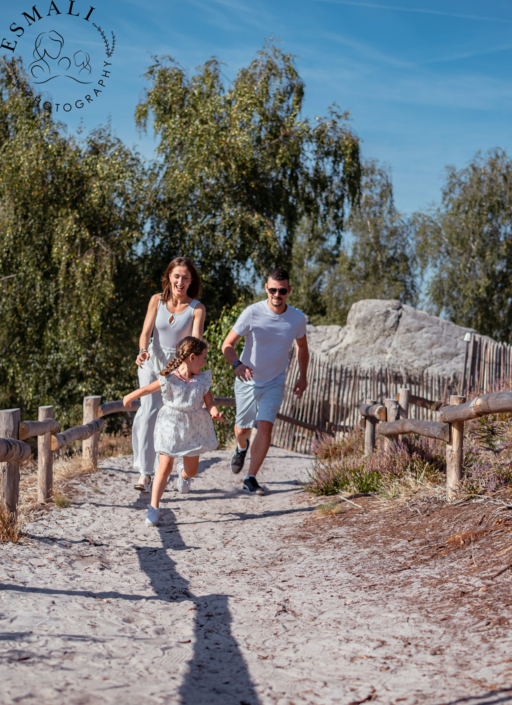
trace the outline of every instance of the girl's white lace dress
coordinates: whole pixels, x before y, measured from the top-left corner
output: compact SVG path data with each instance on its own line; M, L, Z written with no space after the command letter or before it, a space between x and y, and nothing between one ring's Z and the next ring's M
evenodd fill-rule
M210 370L199 372L190 382L184 381L172 373L167 376L158 375L164 405L159 410L155 428L154 440L156 453L172 457L196 456L211 450L215 450L218 446L212 418L207 410L203 406L204 401L203 397L209 391L212 381L212 374Z

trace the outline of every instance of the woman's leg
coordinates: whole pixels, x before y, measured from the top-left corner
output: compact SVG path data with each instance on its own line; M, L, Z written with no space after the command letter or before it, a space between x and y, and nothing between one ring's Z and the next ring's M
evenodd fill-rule
M153 481L151 503L151 507L158 508L162 496L167 484L168 479L172 471L174 458L160 454L159 459L159 465Z
M181 473L183 479L188 479L194 478L197 474L198 470L199 456L192 457L183 457L184 467Z
M141 398L141 405L135 416L132 429L132 440L134 461L133 466L138 469L142 476L153 474L156 456L154 448L154 430L159 408L161 404L161 394L157 392ZM158 378L152 363L151 357L138 371L139 383L141 387L152 383Z

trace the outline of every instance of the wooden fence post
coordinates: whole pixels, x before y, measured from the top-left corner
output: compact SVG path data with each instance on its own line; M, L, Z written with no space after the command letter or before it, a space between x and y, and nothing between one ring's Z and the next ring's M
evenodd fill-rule
M410 389L406 387L399 389L399 415L397 419L407 419L408 417L409 409ZM403 442L403 436L401 434L398 438L399 442Z
M10 513L16 513L19 496L19 462L11 461L9 462L0 463L1 485L1 495L7 509ZM0 438L12 438L18 440L19 436L20 413L20 409L0 410Z
M101 402L101 396L89 396L84 398L83 403L83 425L87 424L95 420L98 415L98 408ZM99 451L98 440L99 432L96 432L89 438L82 442L82 446L83 458L91 458L94 469L97 469Z
M376 427L378 423L377 419L373 417L366 417L365 422L365 447L364 452L365 456L370 456L373 452L375 448L376 436ZM365 404L372 405L378 402L372 399L367 399Z
M391 422L395 421L399 419L399 403L394 399L389 398L384 400L384 404L386 408L387 414L387 421ZM384 446L386 451L390 451L394 443L394 439L391 437L385 437Z
M454 498L457 489L462 479L463 449L464 425L464 421L453 421L450 425L450 440L447 444L446 449L447 498L449 502ZM466 400L465 396L450 395L450 406L462 405Z
M51 433L48 432L38 437L38 503L44 503L50 499L52 495L53 481L53 453L51 449ZM38 411L38 420L43 421L49 418L53 418L53 406L41 406Z

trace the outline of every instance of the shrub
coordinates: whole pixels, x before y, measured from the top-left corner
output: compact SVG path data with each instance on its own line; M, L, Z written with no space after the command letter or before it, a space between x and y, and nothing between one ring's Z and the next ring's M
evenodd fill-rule
M209 344L207 366L212 372L213 381L211 390L214 397L233 397L235 376L231 367L226 361L222 352L222 344L225 338L232 328L245 306L240 302L231 308L225 307L222 312L220 318L210 324L205 331L205 338ZM220 448L224 447L233 435L233 431L236 413L235 407L225 407L220 409L226 418L225 422L215 423L216 433ZM237 346L237 350L241 355L242 341Z
M407 438L402 442L395 442L389 450L385 450L383 438L378 440L375 452L369 457L364 457L364 438L360 430L355 430L335 439L323 437L317 439L312 446L315 459L314 467L305 486L306 490L316 495L332 495L341 492L366 493L377 492L389 495L400 491L401 484L397 480L406 480L403 484L404 488L411 488L411 481L437 482L445 464L444 446L440 442L416 436Z

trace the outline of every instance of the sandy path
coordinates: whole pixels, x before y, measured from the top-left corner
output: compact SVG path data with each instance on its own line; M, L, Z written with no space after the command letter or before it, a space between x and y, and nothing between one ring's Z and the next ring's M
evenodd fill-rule
M416 595L429 590L428 580L439 568L425 566L412 581L400 582L405 572L391 571L389 580L374 585L374 575L398 562L378 545L359 545L351 527L312 521L316 501L304 494L297 482L311 464L308 457L272 448L259 481L271 491L267 497L248 497L238 491L241 481L230 474L228 452L215 452L203 457L192 495L180 496L171 488L164 496L164 520L158 530L144 527L145 503L132 489L135 477L129 458L102 462L102 471L81 485L73 507L53 510L27 528L33 538L26 544L0 546L0 703L104 704L181 703L188 705L284 705L375 702L384 703L486 704L512 702L512 690L508 690L511 640L507 629L490 639L463 613L458 631L446 629L445 615L415 608ZM307 527L316 527L315 540L302 537Z

